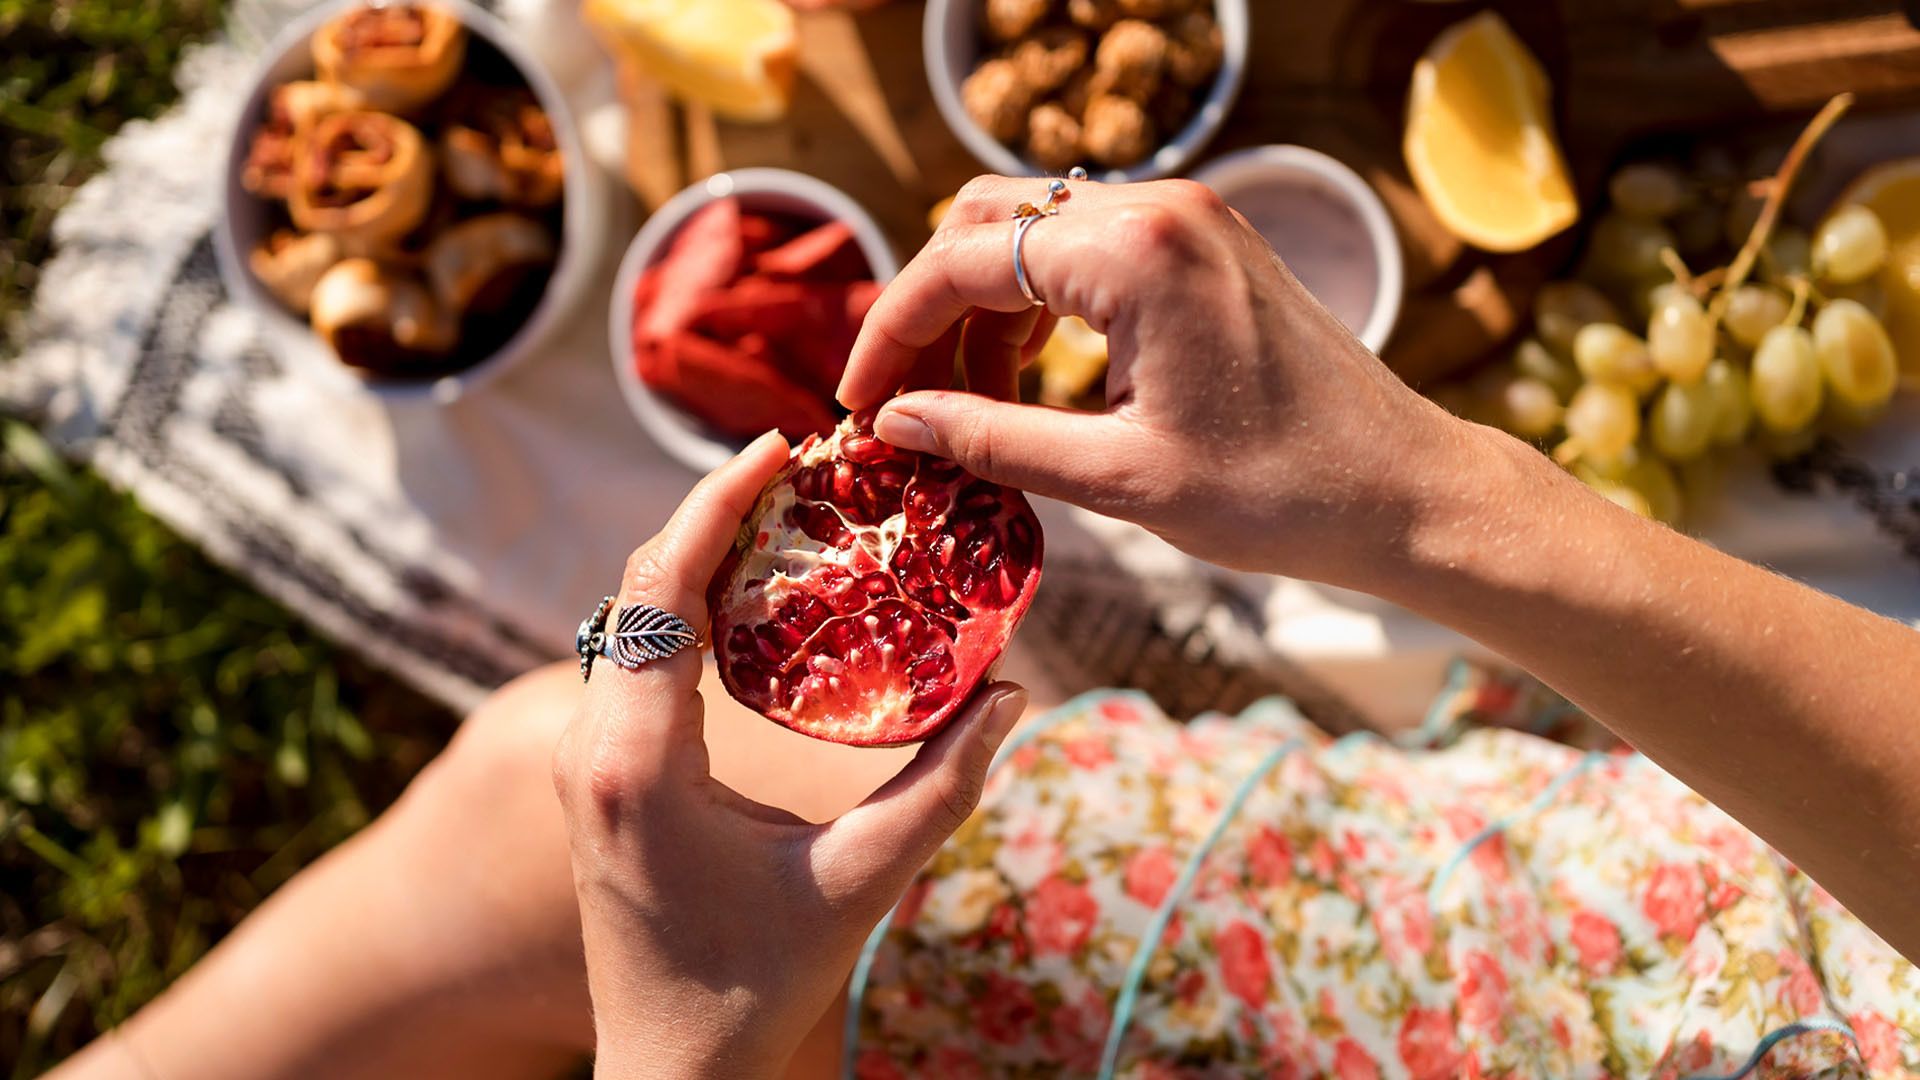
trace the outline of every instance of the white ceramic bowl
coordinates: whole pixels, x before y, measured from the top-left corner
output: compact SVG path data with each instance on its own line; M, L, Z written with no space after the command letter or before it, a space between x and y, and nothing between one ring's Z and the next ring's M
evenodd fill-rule
M616 377L629 405L646 432L674 458L696 472L708 472L729 460L745 443L718 432L671 401L651 391L637 375L632 347L633 295L641 274L665 255L669 242L695 211L720 198L737 197L744 209L848 223L876 281L889 282L900 268L894 250L873 218L847 194L817 178L784 169L750 168L715 174L682 190L651 215L633 239L617 273L610 307L609 346Z
M1374 303L1365 320L1352 330L1368 349L1378 354L1388 340L1400 314L1404 283L1404 256L1386 206L1368 183L1350 167L1325 153L1296 145L1268 145L1239 151L1214 160L1193 174L1193 179L1208 186L1231 205L1238 194L1252 188L1285 181L1288 177L1319 180L1351 206L1366 232L1375 257Z
M978 16L982 0L927 0L923 25L923 55L935 103L950 129L989 171L1009 176L1044 175L1049 171L1014 152L974 122L961 101L960 88L982 54ZM1237 99L1244 81L1249 35L1248 0L1215 0L1214 6L1224 48L1222 66L1209 91L1186 126L1148 158L1129 167L1095 172L1095 178L1109 183L1156 179L1179 173L1218 132Z
M266 235L271 221L268 205L242 187L240 179L251 141L272 89L287 82L314 76L310 36L336 14L367 0L331 0L306 13L286 27L267 48L234 124L228 154L223 210L214 243L226 291L260 312L275 350L344 383L359 382L381 397L448 404L496 377L533 353L584 291L598 261L607 213L602 179L587 160L568 104L551 77L498 19L465 0L423 0L455 13L473 37L486 41L512 63L548 115L565 162L563 185L563 223L556 263L542 297L517 332L487 357L460 371L429 379L405 379L358 372L339 362L305 322L279 302L252 274L247 256Z

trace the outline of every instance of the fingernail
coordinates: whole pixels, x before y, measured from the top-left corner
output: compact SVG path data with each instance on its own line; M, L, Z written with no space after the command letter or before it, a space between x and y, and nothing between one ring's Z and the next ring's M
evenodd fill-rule
M879 414L875 422L875 434L886 443L904 449L926 453L936 452L937 447L932 429L923 419L890 407Z
M997 750L1008 734L1024 714L1030 697L1025 689L1014 689L1003 694L995 700L983 728L983 739L990 750Z

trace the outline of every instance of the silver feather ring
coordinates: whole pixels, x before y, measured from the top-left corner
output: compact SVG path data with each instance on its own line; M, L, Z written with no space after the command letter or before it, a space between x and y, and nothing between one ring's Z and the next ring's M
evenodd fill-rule
M649 662L666 658L697 641L698 634L683 618L661 608L644 604L629 605L621 609L612 629L608 630L608 619L616 599L608 595L600 603L593 614L581 623L576 636L576 650L579 655L583 680L589 679L594 659L602 655L624 669L635 670Z

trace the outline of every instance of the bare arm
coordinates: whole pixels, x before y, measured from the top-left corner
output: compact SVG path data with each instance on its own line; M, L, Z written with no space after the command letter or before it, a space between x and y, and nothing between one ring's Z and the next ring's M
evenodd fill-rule
M1038 182L985 179L968 186L932 244L891 284L867 320L840 393L852 408L883 404L876 428L882 439L950 456L985 476L1136 522L1196 556L1237 568L1280 573L1370 591L1465 632L1537 674L1802 866L1910 959L1920 951L1920 634L1732 558L1601 500L1518 440L1450 417L1406 388L1306 293L1253 232L1213 196L1191 184L1075 185L1064 210L1029 233L1026 264L1053 312L1080 314L1107 334L1112 357L1104 415L1066 413L949 391L889 396L967 323L963 360L972 387L1005 387L1031 317L1009 267L1006 211Z
M1497 432L1460 424L1457 493L1409 540L1404 561L1385 567L1373 591L1473 637L1537 675L1791 858L1910 959L1920 955L1920 633L1710 548L1596 497L1532 450Z

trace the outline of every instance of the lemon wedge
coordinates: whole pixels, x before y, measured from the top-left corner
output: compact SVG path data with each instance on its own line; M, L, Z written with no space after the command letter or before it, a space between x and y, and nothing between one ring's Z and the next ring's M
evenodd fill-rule
M1570 226L1579 215L1565 160L1553 133L1550 112L1551 86L1538 63L1500 17L1489 10L1452 27L1433 42L1414 68L1403 147L1410 173L1426 202L1445 226L1466 242L1490 251L1507 252L1527 249Z
M1884 162L1865 171L1849 185L1834 205L1863 204L1878 216L1888 236L1887 261L1876 275L1886 300L1884 323L1903 372L1920 375L1920 157L1910 157Z
M793 11L778 0L585 0L584 15L611 50L682 97L705 105L723 119L753 122L782 118L790 100L797 64L797 32Z

